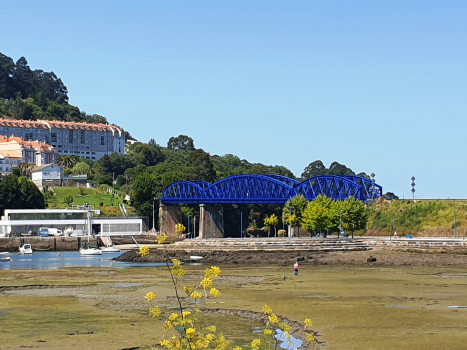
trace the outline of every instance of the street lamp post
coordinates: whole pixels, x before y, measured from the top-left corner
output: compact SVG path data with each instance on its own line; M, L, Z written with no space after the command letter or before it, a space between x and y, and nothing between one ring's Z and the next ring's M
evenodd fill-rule
M342 211L340 211L340 225L339 236L340 238L340 234L343 234L342 221Z
M243 212L241 212L241 226L240 228L241 238L243 238Z
M188 235L191 235L190 228L190 213L188 213L188 218L187 231Z
M456 215L457 209L455 209L454 212L454 230L455 238L457 238L457 228Z
M154 234L155 231L155 198L153 198L153 221L152 230Z

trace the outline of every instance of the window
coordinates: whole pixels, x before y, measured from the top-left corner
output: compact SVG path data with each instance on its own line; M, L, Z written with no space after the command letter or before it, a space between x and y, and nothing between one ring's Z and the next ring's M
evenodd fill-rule
M96 157L92 157L92 159L96 159Z
M86 156L86 159L90 159L90 157L88 156Z
M103 136L101 136L101 145L105 145L105 137Z
M86 154L90 154L90 152L86 152Z
M57 133L51 133L51 141L53 142L57 142Z
M83 145L85 142L85 131L83 130L81 130L80 135L80 141Z
M69 143L73 143L74 139L73 130L69 130Z
M65 149L64 153L68 153L67 149L66 151Z
M93 154L95 154L95 152L90 152Z

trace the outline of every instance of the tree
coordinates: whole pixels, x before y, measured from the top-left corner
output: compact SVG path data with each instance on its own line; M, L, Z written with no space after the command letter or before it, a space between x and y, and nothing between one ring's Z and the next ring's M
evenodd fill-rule
M35 164L29 162L26 162L18 164L17 169L18 172L20 176L24 176L29 177L31 176L31 170L35 168Z
M45 201L42 194L34 183L25 177L20 177L12 174L10 175L0 176L0 214L6 209L41 209L45 208Z
M273 225L275 232L274 236L276 237L277 236L276 227L279 223L279 221L278 217L274 214L273 214L270 216L265 218L264 220L264 224L269 228L268 233L268 238L270 235L270 229Z
M131 195L132 203L135 208L140 215L152 216L152 202L154 198L155 193L155 189L158 185L155 176L146 172L137 176L133 183Z
M66 206L70 206L73 201L74 201L74 199L72 195L66 195L63 200L64 203L68 205Z
M186 135L180 135L177 137L171 137L168 142L167 147L168 149L173 150L195 150L194 142L192 138Z
M304 179L308 179L317 176L326 174L327 169L324 165L321 160L316 160L308 165L304 170L304 172L300 176Z
M201 149L198 149L189 153L187 163L188 163L187 175L191 177L191 180L201 180L209 182L214 182L216 178L216 173L213 165L210 158L209 154L205 152Z
M159 146L152 144L135 143L129 150L129 153L131 157L133 164L136 165L140 164L148 166L153 166L164 161L164 155L161 150Z
M324 196L318 196L315 200L309 202L304 212L302 225L304 229L310 232L315 231L322 233L324 229L329 229L332 224L332 212L333 202L331 198Z
M20 199L22 203L22 209L40 209L45 208L45 199L43 195L36 185L30 180L26 177L19 177L18 179L20 191L21 195L20 194Z
M77 162L78 164L79 159L80 158L74 155L63 155L59 157L58 164L63 167L72 169Z
M288 201L284 207L283 212L283 220L293 227L300 227L302 223L303 218L303 214L308 204L307 199L302 195L295 195L292 199Z
M344 229L351 232L353 237L356 230L364 229L366 226L368 218L368 213L364 203L361 201L357 200L353 197L350 197L342 203L342 217Z
M89 175L91 172L91 168L87 163L83 162L78 162L72 169L72 173L76 175L85 175L83 174Z

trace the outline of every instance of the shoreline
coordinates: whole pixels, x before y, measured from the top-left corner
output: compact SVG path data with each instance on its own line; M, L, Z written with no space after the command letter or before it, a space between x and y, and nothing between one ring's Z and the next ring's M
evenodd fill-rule
M321 252L301 250L297 251L291 250L270 251L258 250L251 251L244 250L226 251L218 250L170 249L164 250L160 248L151 250L151 255L144 257L139 256L136 250L126 252L113 260L117 261L147 263L166 262L166 256L169 260L175 258L187 263L193 262L211 264L225 264L241 266L252 265L291 266L297 261L302 265L338 265L363 266L467 266L467 252L435 252L431 251L423 252L383 249L384 248L361 251L345 251ZM201 260L193 261L189 258L193 255L202 256ZM377 258L377 262L368 262L367 259L371 257Z

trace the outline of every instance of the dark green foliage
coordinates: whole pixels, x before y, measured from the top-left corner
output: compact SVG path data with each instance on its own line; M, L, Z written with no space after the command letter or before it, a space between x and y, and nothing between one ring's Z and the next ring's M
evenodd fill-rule
M108 123L106 118L97 114L89 115L68 103L68 92L67 88L61 80L52 72L45 72L41 70L33 70L29 67L26 59L22 56L16 63L9 57L0 52L0 117L5 117L14 119L31 120L36 120L40 119L84 122L91 123ZM127 139L132 139L131 135L127 134Z
M177 137L171 137L168 142L167 147L168 149L173 150L193 150L195 149L194 144L194 142L192 138L186 135L180 135Z
M355 175L355 173L349 168L344 165L337 162L333 162L330 166L329 169L325 167L321 160L316 160L308 165L304 170L304 171L301 175L302 179L308 179L316 176L323 175L335 175L339 176L348 175ZM363 176L368 177L365 173L358 174Z
M0 211L2 214L5 209L41 209L45 208L45 200L42 194L34 183L25 177L19 177L15 175L0 176Z

